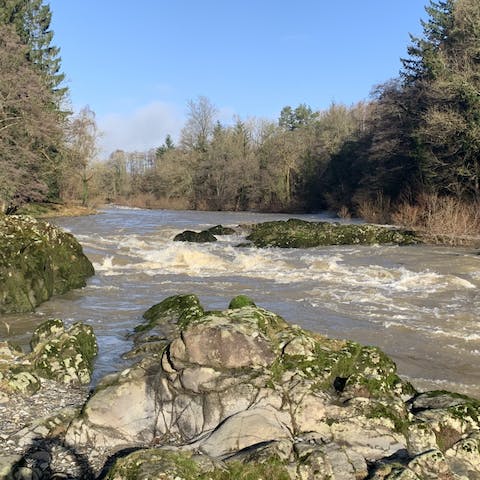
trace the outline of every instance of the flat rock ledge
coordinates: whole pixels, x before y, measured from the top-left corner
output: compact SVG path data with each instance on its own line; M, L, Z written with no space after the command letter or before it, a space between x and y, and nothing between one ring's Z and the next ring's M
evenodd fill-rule
M26 312L31 311L38 305L47 300L53 295L62 294L72 289L85 286L86 279L95 273L92 264L83 253L82 248L73 236L50 224L27 216L11 215L13 216L0 216L0 300L0 313Z
M86 461L100 452L110 460L100 476L111 480L134 479L225 479L229 478L375 480L480 479L480 401L461 395L440 391L420 393L397 375L395 364L379 349L349 341L330 339L287 323L279 316L256 305L246 297L235 298L225 311L206 312L194 294L169 297L149 310L144 322L136 328L133 338L135 363L128 369L105 377L82 408L82 413L71 420L62 439L76 452L86 452Z
M344 224L328 222L312 222L296 219L290 219L286 221L275 221L256 224L250 226L250 234L246 237L255 247L306 248L334 245L361 245L384 244L407 245L421 243L420 239L414 232L391 227L369 224Z

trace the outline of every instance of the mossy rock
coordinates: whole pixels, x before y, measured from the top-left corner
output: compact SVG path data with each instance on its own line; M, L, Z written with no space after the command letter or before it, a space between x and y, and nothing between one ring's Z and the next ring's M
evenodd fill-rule
M218 239L209 231L204 231L198 232L187 230L178 234L174 237L174 241L190 242L197 243L205 243L214 242Z
M253 300L249 297L245 295L239 295L234 298L231 301L228 307L230 309L237 309L242 308L247 306L251 306L255 307L256 305Z
M95 335L91 327L82 323L76 323L67 330L61 320L49 320L37 328L33 335L31 343L32 351L26 358L32 366L32 370L37 376L56 380L62 383L68 383L86 384L90 382L94 364L94 360L98 351Z
M222 236L223 235L232 235L236 233L234 229L229 227L225 227L221 225L216 225L216 226L209 228L207 231L214 235Z
M287 470L281 462L275 459L268 459L261 463L243 463L238 461L219 464L204 456L195 455L185 452L176 452L159 449L147 449L137 451L117 460L106 476L106 480L138 480L158 478L164 480L221 480L240 479L251 480L262 479L291 480Z
M291 328L281 333L281 339L284 346L282 353L271 367L273 383L280 382L285 372L295 372L313 381L312 390L324 391L347 397L369 397L377 398L402 394L412 395L416 392L409 383L402 380L396 373L396 365L386 354L376 347L362 345L356 342L331 339L297 328Z
M388 244L407 245L419 243L419 239L413 232L375 225L367 224L358 225L323 222L310 222L297 219L290 219L286 221L276 221L257 224L251 227L251 233L246 237L257 247L306 248L321 246L335 245Z
M38 305L47 300L53 295L62 294L74 288L79 288L85 286L87 278L95 273L91 263L83 253L82 248L72 235L61 230L47 223L25 216L2 216L0 220L0 250L3 254L0 258L0 313L24 312L31 311Z
M197 296L193 294L187 294L183 295L175 295L167 298L151 307L143 314L143 318L148 321L135 327L134 331L138 334L145 332L149 332L157 326L170 326L175 325L180 329L184 328L193 320L202 317L205 312Z

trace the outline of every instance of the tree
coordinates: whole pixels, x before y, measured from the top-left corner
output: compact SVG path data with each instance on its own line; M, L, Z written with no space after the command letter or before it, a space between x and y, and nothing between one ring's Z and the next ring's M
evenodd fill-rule
M441 193L452 193L458 196L480 198L480 29L480 3L476 0L450 0L441 2L431 2L427 10L430 16L429 21L423 23L425 36L421 39L415 39L413 46L408 50L413 59L404 61L405 84L418 91L416 96L419 100L414 112L417 118L415 134L418 139L421 154L419 159L425 180L430 188Z
M281 111L279 119L279 126L287 130L292 131L298 128L304 127L310 125L314 122L317 117L317 114L313 112L311 108L305 104L299 104L294 110L289 106L285 106Z
M7 26L0 26L0 110L0 203L3 211L13 211L25 202L42 200L47 195L49 182L54 174L55 167L52 152L56 152L63 136L62 127L62 119L58 112L50 107L52 100L52 93L45 83L42 75L27 59L27 49L13 29Z
M89 193L88 184L92 177L88 170L90 164L95 158L97 154L97 142L99 134L95 118L95 114L87 105L75 116L69 121L68 138L68 148L67 153L69 161L66 171L65 180L66 184L73 181L75 186L80 178L81 191L79 193L83 207L87 205Z
M183 148L204 152L207 150L208 143L212 136L215 124L217 112L216 108L207 97L199 96L196 101L192 100L188 101L188 111L187 120L185 125L181 132L181 138L180 142Z
M60 72L61 66L60 49L52 45L54 32L50 30L51 14L49 5L44 5L42 0L0 0L0 23L13 26L21 41L27 48L26 52L27 58L44 76L48 86L54 94L55 103L58 108L67 93L67 88L61 86L65 76Z

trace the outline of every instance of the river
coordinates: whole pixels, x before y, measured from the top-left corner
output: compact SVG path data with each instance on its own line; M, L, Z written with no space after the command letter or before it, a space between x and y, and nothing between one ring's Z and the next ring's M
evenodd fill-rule
M139 323L144 310L170 295L181 293L196 293L207 309L224 309L234 295L245 294L252 297L257 304L278 313L290 322L331 337L351 339L380 347L396 361L400 374L408 379L419 389L448 389L480 397L480 294L480 257L475 250L425 246L337 246L308 249L259 249L234 247L244 239L240 234L219 238L218 243L194 244L172 241L175 234L186 229L200 230L218 224L228 226L286 218L291 216L274 214L145 210L111 207L94 216L53 219L54 223L74 234L97 270L85 288L54 298L40 306L35 313L5 316L0 323L0 335L24 345L35 326L46 318L59 317L70 323L84 321L93 326L99 340L100 352L96 365L95 382L104 374L125 366L120 355L129 349L128 333ZM295 217L310 220L326 219L321 215L300 215Z

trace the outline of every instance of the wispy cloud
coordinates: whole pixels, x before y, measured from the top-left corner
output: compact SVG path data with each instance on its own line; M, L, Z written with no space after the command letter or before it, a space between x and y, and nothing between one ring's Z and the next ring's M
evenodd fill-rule
M101 156L105 157L117 149L128 151L144 151L161 145L168 133L175 139L183 126L184 120L181 111L171 104L155 101L139 108L128 114L108 114L97 118L97 122L102 135L99 142L101 150Z

